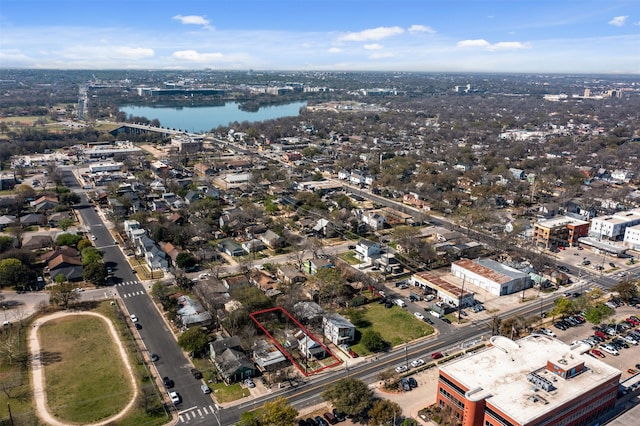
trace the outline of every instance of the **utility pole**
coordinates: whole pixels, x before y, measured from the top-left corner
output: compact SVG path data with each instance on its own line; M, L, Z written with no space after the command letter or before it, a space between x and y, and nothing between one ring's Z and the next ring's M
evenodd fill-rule
M461 315L462 303L464 295L464 289L466 278L466 274L463 278L463 280L460 295L458 303L458 324L460 324L461 320Z

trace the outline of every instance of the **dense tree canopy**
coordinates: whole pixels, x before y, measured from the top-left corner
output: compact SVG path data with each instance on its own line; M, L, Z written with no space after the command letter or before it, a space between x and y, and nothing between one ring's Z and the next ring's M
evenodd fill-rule
M365 383L357 379L348 377L340 380L334 385L326 389L322 394L322 398L338 410L347 414L356 416L365 413L371 403L373 393Z
M102 286L106 285L106 281L108 274L106 269L106 265L100 261L96 261L88 264L83 267L83 276L84 280L96 286Z
M191 327L184 331L178 338L178 345L184 350L190 353L198 354L202 354L206 351L209 339L206 332L200 327Z
M65 233L58 235L58 236L55 241L55 243L58 247L63 246L70 246L75 247L82 238L82 236L74 234L66 233Z

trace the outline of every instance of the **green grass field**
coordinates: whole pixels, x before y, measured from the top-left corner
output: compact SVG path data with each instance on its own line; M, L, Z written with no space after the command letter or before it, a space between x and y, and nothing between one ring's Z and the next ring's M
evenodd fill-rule
M384 340L388 342L393 346L417 339L426 336L431 335L434 331L433 327L426 323L419 320L409 312L395 305L391 308L385 308L383 304L373 303L361 307L348 309L342 313L351 319L360 335L367 329L371 329L379 332ZM359 343L350 346L354 351L363 357L370 353ZM354 316L353 313L361 310L362 313Z
M87 316L79 317L74 316L47 322L40 328L40 339L43 344L43 360L49 409L56 417L76 423L86 423L98 421L121 411L131 399L133 391L126 369L121 359L115 343L111 339L106 324L99 318Z

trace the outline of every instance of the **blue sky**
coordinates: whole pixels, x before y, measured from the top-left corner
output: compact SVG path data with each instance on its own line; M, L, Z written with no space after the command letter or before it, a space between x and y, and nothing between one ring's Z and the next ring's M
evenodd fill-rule
M321 70L342 71L504 72L640 74L640 0L630 0L311 0L0 0L0 68L121 69Z

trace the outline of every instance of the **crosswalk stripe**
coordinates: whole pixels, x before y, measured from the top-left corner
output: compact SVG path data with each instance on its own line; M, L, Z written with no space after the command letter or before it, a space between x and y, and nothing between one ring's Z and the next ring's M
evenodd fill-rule
M202 411L203 410L205 414L209 414L207 410L207 407L202 407Z
M197 409L198 415L201 417L203 417L203 415L200 409Z

